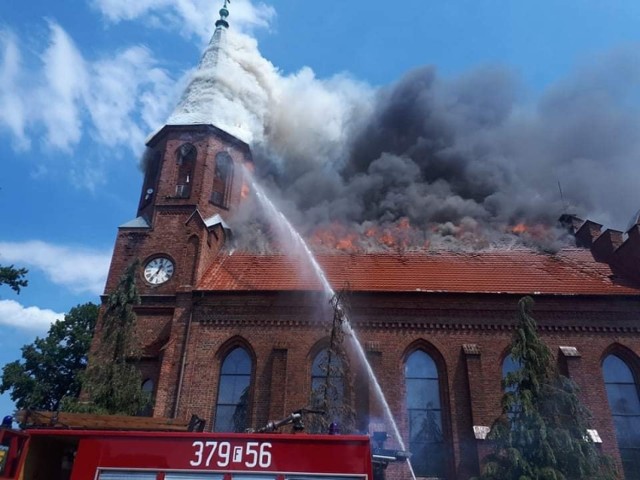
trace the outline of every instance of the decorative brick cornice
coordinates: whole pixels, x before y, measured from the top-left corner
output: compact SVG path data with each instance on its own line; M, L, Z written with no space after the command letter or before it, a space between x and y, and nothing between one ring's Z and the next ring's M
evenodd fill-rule
M250 148L248 144L221 129L209 124L192 124L190 125L165 125L148 140L147 145L152 148L165 139L174 139L178 138L182 140L200 141L205 140L211 136L215 136L241 150L250 154Z
M135 313L139 315L173 315L174 307L153 305L151 306L138 306L134 307Z
M316 306L295 306L243 305L235 304L233 305L202 305L195 308L194 321L210 325L295 326L328 326L331 319L329 314L322 315ZM516 328L516 322L511 319L500 322L479 320L469 321L468 318L458 319L453 315L449 318L427 319L433 312L421 311L422 315L409 316L405 315L386 315L386 310L382 311L385 316L381 318L381 311L377 310L377 315L368 317L359 310L350 320L356 330L379 331L399 330L404 331L428 331L511 332ZM579 320L564 320L562 324L541 323L538 327L541 332L612 333L640 333L640 325L636 326L630 319L621 320L617 325L610 322L604 325L605 319L598 320L598 312L591 312L592 318L580 325ZM490 312L477 312L479 318L497 318Z
M193 320L204 325L227 326L287 327L299 326L328 327L329 323L320 319L308 319L301 315L294 315L277 318L265 318L256 314L248 315L239 313L234 315L222 314L196 315ZM366 322L358 321L353 324L355 330L380 331L400 330L405 331L441 331L496 332L500 331L509 332L515 330L515 325L497 324L488 324L411 322L390 322L374 321ZM624 333L633 334L640 333L640 327L624 326L594 326L566 325L564 326L542 326L538 329L543 332L605 333Z
M163 216L182 215L187 214L191 215L196 208L197 208L195 204L177 205L172 205L160 204L156 206L157 210L157 215Z
M120 230L117 235L122 238L126 238L133 241L138 241L145 238L149 237L150 233L146 230L135 231L133 230Z

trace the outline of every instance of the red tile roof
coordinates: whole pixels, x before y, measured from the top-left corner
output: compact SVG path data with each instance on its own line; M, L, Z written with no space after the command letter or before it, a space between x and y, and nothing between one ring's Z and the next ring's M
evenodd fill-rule
M640 287L615 276L608 265L594 260L588 249L569 248L552 255L522 249L473 253L431 252L348 254L340 253L319 255L318 260L333 287L339 289L346 287L352 291L385 292L430 292L544 294L579 295L640 295ZM272 254L267 255L223 252L204 275L197 288L206 291L261 291L316 290L321 288L319 281L308 264L291 256Z

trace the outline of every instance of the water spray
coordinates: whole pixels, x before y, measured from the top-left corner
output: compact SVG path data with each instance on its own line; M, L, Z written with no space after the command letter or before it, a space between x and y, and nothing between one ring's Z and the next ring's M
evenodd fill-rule
M342 325L358 357L366 369L368 377L372 380L375 393L382 405L385 416L392 428L394 436L402 450L406 450L405 446L390 408L375 374L367 358L363 348L340 301L328 280L324 271L316 259L306 242L281 211L277 208L258 184L249 170L243 166L244 174L248 180L257 198L272 217L277 219L279 227L283 227L282 234L287 236L304 255L305 260L311 265L316 276L320 282L329 302L334 302L334 307L343 320ZM408 458L407 463L414 480L416 478Z

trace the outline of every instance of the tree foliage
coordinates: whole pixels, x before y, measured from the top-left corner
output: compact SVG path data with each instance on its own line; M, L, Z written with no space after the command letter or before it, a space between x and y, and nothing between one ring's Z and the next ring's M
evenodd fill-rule
M139 263L136 261L130 265L120 280L114 292L109 295L103 317L97 333L98 338L95 351L90 355L90 361L82 382L83 389L90 402L75 403L68 408L77 411L114 414L134 415L143 410L149 401L149 397L142 389L142 379L137 364L141 354L136 333L136 315L133 307L141 302L136 285L136 274Z
M17 293L20 293L21 288L26 287L28 283L27 279L25 277L29 270L22 268L16 268L12 265L8 266L0 266L0 285L7 285L13 290Z
M588 479L612 480L618 478L610 458L602 455L587 433L591 415L581 402L576 384L568 378L559 374L552 353L539 337L535 320L530 314L534 301L528 296L519 301L519 321L512 344L511 355L520 368L506 376L503 384L505 391L502 403L502 414L492 427L488 439L494 442L494 452L487 457L481 478L485 480L569 480Z
M40 410L58 410L64 397L73 398L78 397L80 390L80 374L86 367L88 352L98 314L98 307L91 302L72 308L63 320L58 320L52 324L45 338L36 338L33 343L22 347L22 359L6 364L3 369L0 386L0 394L10 390L11 398L19 409L29 408Z

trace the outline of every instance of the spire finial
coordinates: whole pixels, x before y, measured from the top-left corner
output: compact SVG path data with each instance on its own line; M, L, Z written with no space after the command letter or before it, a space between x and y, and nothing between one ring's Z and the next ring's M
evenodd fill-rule
M228 5L230 2L230 0L224 0L224 2L223 6L220 10L219 12L220 16L220 19L216 21L215 26L218 28L222 27L229 28L229 24L226 19L229 15L229 10L227 9Z

